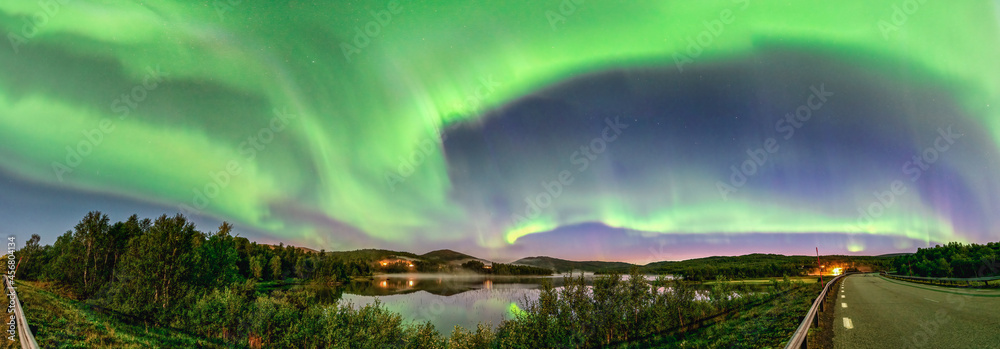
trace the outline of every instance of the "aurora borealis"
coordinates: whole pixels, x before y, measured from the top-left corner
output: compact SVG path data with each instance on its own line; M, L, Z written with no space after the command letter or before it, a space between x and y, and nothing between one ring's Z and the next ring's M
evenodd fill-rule
M503 261L531 255L636 261L757 252L808 254L818 244L823 253L892 253L950 241L986 242L1000 237L1000 108L1000 1L855 0L826 3L778 1L551 1L517 2L169 1L54 1L0 3L0 209L0 229L9 234L39 233L49 243L90 210L101 210L120 220L132 213L154 215L184 211L208 231L226 219L252 239L336 250L374 247L424 252L445 247Z

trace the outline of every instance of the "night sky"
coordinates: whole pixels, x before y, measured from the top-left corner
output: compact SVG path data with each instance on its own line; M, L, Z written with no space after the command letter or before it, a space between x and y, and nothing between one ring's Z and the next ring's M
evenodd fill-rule
M36 232L49 244L93 209L105 212L114 220L184 213L206 232L229 220L240 235L263 243L283 243L329 250L384 248L422 253L444 247L503 262L537 254L573 259L644 262L760 252L794 254L873 254L904 252L951 241L986 243L1000 238L1000 51L1000 1L839 1L832 3L775 1L503 2L436 1L347 3L340 1L146 2L76 1L65 4L11 1L0 3L0 232L24 240Z

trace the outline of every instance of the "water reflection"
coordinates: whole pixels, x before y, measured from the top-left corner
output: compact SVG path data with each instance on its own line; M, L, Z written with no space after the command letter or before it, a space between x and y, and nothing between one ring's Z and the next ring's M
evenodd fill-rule
M488 323L496 327L502 320L512 318L527 300L537 300L542 282L551 282L557 289L564 283L562 276L503 277L476 275L402 274L378 275L369 281L354 282L337 286L294 286L290 291L307 290L317 293L318 299L321 292L325 300L335 297L342 302L360 306L371 304L377 299L389 310L401 314L405 321L431 321L441 333L450 333L456 324L471 330L481 323ZM707 299L708 293L707 288L695 292L698 299ZM588 285L593 285L594 275L590 274L584 276ZM669 292L670 288L661 288L661 292ZM651 275L647 280L654 280Z
M361 306L373 303L377 299L388 309L402 315L405 321L431 321L440 331L449 332L457 325L472 329L482 322L497 325L504 319L510 319L524 301L537 299L541 284L547 281L558 287L563 283L562 277L532 276L528 277L438 274L389 274L376 276L371 281L355 282L335 286L319 285L302 285L289 287L289 291L308 291L316 293L318 299L322 293L324 302L333 298L341 302ZM593 275L586 275L587 284L592 284Z
M341 301L359 306L370 304L377 299L389 310L401 314L405 321L431 321L439 331L449 333L457 324L466 328L474 328L481 322L494 326L513 316L512 308L515 308L526 299L536 299L539 293L537 285L517 284L503 284L496 287L478 289L450 295L440 295L421 290L410 293L381 296L370 296L345 293Z

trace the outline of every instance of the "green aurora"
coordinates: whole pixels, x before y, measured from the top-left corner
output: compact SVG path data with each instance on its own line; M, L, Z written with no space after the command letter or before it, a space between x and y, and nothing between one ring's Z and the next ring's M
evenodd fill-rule
M228 220L274 234L276 238L329 249L361 248L350 235L403 243L471 241L482 248L503 248L528 235L588 222L640 232L645 237L659 234L828 233L871 234L933 242L975 240L988 233L961 231L948 215L939 215L925 198L912 194L866 227L857 227L855 208L872 200L870 190L857 188L853 205L837 212L803 209L793 201L767 200L769 192L749 189L736 198L721 201L713 183L729 173L714 174L712 169L692 169L683 174L684 184L659 183L701 189L670 205L654 203L639 213L628 195L610 196L605 192L577 193L534 218L514 224L481 224L484 214L453 198L449 164L438 134L455 126L477 124L490 112L568 79L615 69L661 67L687 72L697 66L747 60L777 46L880 72L880 78L939 88L989 136L990 153L1000 150L1000 81L1000 5L993 1L699 1L368 2L364 4L336 1L161 1L76 1L9 1L0 3L0 26L7 41L0 51L0 168L21 180L59 187L68 192L106 193ZM963 168L969 187L992 193L992 183ZM852 238L847 251L865 251L864 238ZM511 196L539 191L533 186Z

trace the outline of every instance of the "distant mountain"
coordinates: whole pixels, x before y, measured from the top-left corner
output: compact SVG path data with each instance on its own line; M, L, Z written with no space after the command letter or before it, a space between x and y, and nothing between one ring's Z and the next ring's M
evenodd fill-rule
M320 251L315 250L305 247L299 247L295 246L294 248L302 252L307 253L317 253ZM281 248L281 246L275 245L266 244L262 244L262 245L267 246L273 249ZM285 245L286 248L292 245Z
M462 253L447 249L443 249L425 253L427 254L420 255L421 258L428 260L434 260L444 262L448 262L452 261L473 259L480 260L479 258L475 257Z
M715 265L725 265L738 264L742 265L772 263L797 263L804 264L815 261L817 257L805 256L788 256L776 254L762 254L758 253L738 256L715 256L684 260L682 261L668 261L654 262L644 265L643 268L647 270L651 270L681 268L692 266Z
M617 271L628 271L628 269L636 265L622 262L586 261L572 261L544 256L538 256L536 257L529 257L520 259L511 263L512 264L532 266L549 269L559 272L580 271L592 272L616 270Z
M678 275L690 280L711 280L718 277L737 278L778 277L785 275L801 275L814 272L817 268L821 268L817 263L817 257L800 255L787 256L776 254L762 254L758 253L739 256L717 256L677 261L666 261L649 263L641 268L644 273ZM834 268L857 268L863 271L870 270L885 270L890 264L892 258L885 256L866 256L824 255L819 257L819 264L828 270Z
M421 255L408 252L377 249L361 249L363 250L348 251L326 252L338 260L347 261L360 261L370 263L383 260L402 259L414 261L421 261L451 265L459 265L470 260L477 260L487 264L492 264L492 262L487 260L451 250L444 249L434 251Z
M705 268L712 272L749 273L764 270L781 269L782 273L789 272L793 274L801 270L816 268L816 256L765 254L757 253L739 256L716 256L677 261L663 261L640 265L623 262L589 261L573 261L545 256L528 257L517 260L509 264L537 267L552 270L558 273L577 271L607 273L611 272L626 273L633 267L639 267L641 272L655 274L686 274ZM433 265L448 265L453 268L471 260L477 260L487 265L495 264L491 261L448 249L435 250L421 255L408 252L379 249L364 249L352 251L332 251L325 254L341 261L359 261L373 264L378 261L398 259L427 262ZM892 258L910 253L897 253L875 256L854 256L828 255L820 256L821 263L825 264L877 268L884 268ZM306 252L317 252L309 248L295 247ZM269 245L273 249L279 246Z
M447 249L445 249L429 252L418 257L430 262L434 262L456 266L460 265L471 260L476 260L488 265L494 264L493 262L488 260Z
M327 252L330 255L337 259L344 261L356 261L371 262L388 259L420 259L420 256L412 253L406 252L377 249L361 249L363 250Z

